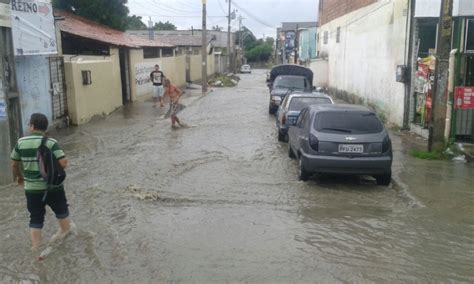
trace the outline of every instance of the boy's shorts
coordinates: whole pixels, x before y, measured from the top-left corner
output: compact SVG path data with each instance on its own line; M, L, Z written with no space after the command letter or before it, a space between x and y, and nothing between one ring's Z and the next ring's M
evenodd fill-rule
M162 85L160 86L155 86L154 84L153 88L153 92L152 97L156 98L161 97L164 95L164 90Z
M57 219L66 219L69 215L68 205L64 189L57 189L48 191L45 202L43 200L44 192L33 193L31 192L25 192L28 210L30 214L30 221L29 225L31 229L32 228L42 229L46 212L46 204L52 209L55 214Z

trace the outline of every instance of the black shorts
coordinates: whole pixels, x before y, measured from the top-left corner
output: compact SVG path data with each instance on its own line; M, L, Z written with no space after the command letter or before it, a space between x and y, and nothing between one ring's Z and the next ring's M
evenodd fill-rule
M30 214L30 222L29 224L30 228L36 228L40 229L43 228L44 221L46 210L45 208L47 204L53 211L58 219L66 219L69 215L68 205L64 189L54 190L48 191L45 202L43 202L44 193L39 193L25 192L27 203L27 207Z

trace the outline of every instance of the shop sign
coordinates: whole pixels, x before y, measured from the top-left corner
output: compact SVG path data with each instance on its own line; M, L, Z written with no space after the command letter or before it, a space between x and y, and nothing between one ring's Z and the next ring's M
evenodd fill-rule
M40 0L11 0L11 20L14 49L14 54L17 56L28 55L36 55L57 54L56 37L52 6L50 1Z
M455 90L455 94L454 107L457 109L470 109L474 108L474 87L456 87Z

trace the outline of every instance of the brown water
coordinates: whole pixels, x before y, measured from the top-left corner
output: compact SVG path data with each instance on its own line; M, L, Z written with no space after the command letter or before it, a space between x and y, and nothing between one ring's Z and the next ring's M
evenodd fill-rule
M98 120L85 126L62 131L57 135L71 162L68 172L67 189L73 219L78 228L77 234L68 237L62 244L57 245L44 261L38 262L29 250L28 219L22 190L13 186L0 188L0 283L83 283L230 282L467 282L474 282L474 168L471 164L420 161L407 157L399 136L392 136L395 150L394 178L398 183L387 188L377 186L370 177L329 177L304 183L297 181L297 164L287 157L287 144L277 142L273 118L267 115L268 94L265 85L265 72L258 71L243 76L238 88L216 90L205 98L184 100L187 107L180 115L191 128L171 131L168 120L161 119L164 111L139 103L116 112L105 120ZM56 226L52 213L48 211L45 234L48 239L54 233Z

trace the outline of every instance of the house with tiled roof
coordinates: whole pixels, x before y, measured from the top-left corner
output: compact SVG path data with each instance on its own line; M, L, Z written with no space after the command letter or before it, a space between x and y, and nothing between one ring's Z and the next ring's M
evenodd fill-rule
M151 97L152 87L149 74L154 70L154 65L158 64L167 77L176 85L183 85L188 81L195 81L201 79L201 56L199 52L189 55L181 51L174 37L160 37L153 39L138 35L128 34L61 10L55 10L56 26L61 39L59 48L64 60L64 72L67 89L67 103L72 124L81 124L86 122L96 115L107 114L126 103L133 101L146 100ZM214 74L214 61L211 56L208 61L208 74ZM200 46L195 39L189 42Z

